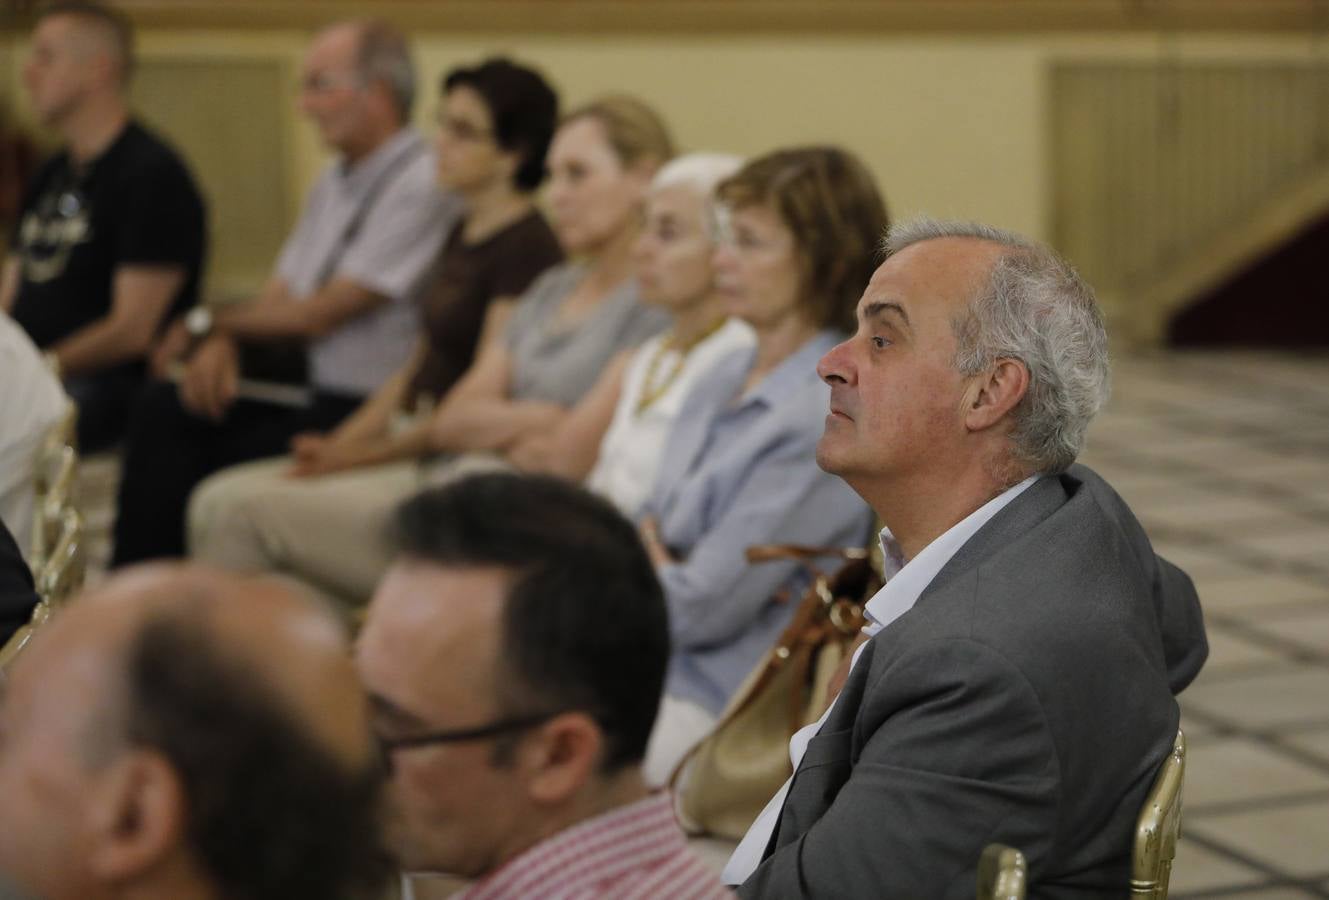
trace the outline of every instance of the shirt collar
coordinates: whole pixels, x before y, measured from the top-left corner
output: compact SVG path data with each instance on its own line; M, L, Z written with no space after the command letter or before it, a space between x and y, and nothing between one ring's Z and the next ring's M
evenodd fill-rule
M580 888L616 878L627 872L647 866L687 848L673 811L672 795L667 791L661 791L628 805L617 808L563 830L512 859L460 895L464 900L494 900L542 895L572 896Z
M880 537L883 553L883 565L886 582L865 606L866 621L865 630L869 635L875 634L909 611L940 571L968 540L1001 510L1033 484L1040 476L1034 475L1006 490L960 521L930 543L911 560L905 562L899 545L888 528L883 528Z
M772 370L750 391L737 402L739 406L757 402L770 406L776 406L804 383L810 374L814 374L817 363L823 355L843 339L843 335L834 329L825 329L818 332Z

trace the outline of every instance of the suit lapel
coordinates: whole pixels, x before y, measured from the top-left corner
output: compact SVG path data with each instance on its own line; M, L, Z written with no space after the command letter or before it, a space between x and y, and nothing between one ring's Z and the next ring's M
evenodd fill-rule
M835 774L831 770L819 767L810 773L802 764L809 759L806 751L795 773L777 821L763 854L763 859L772 854L781 844L780 835L783 830L790 841L801 833L799 826L810 814L814 821L824 810L817 801L818 797L832 797L844 781L833 785L820 776ZM876 642L870 640L863 648L829 714L813 741L824 735L831 735L852 729L862 697L869 679Z
M953 555L920 596L918 603L923 603L928 595L940 589L952 580L980 564L987 558L1020 538L1054 513L1067 502L1068 497L1079 486L1079 482L1067 475L1039 478L981 528Z
M1056 512L1080 486L1079 480L1069 475L1039 479L998 513L955 553L920 596L915 609L933 592L966 572L997 551L1013 542ZM795 840L823 814L847 779L849 767L804 767L809 758L806 752L794 776L779 817L763 855L763 860L785 843ZM851 730L874 669L875 652L880 642L874 638L866 644L829 716L818 733L818 737Z

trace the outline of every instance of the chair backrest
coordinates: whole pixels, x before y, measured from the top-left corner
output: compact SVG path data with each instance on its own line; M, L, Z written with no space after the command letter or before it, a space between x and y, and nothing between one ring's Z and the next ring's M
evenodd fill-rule
M35 607L28 623L20 627L0 649L0 675L7 674L10 667L19 654L26 646L39 628L46 622L52 612L50 604L43 600Z
M1137 823L1132 859L1131 896L1165 900L1182 820L1182 793L1185 765L1185 736L1179 731L1176 736L1173 749L1162 765L1145 802Z
M977 900L1022 900L1026 897L1027 867L1025 857L1019 850L1001 844L993 843L984 848L979 860L976 895Z
M35 572L42 567L60 536L63 512L73 506L78 463L76 444L77 408L70 402L63 417L50 430L37 456L34 477L34 517L29 562Z
M48 555L34 575L36 589L41 599L55 607L63 605L82 585L85 573L85 557L83 545L83 522L81 514L75 508L67 507L60 514L58 536Z

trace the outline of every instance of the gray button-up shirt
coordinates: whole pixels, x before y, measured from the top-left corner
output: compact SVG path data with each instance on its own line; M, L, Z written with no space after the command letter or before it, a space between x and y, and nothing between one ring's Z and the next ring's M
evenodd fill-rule
M350 168L340 161L330 166L313 186L297 224L282 248L275 270L293 296L303 298L315 292L326 278L343 277L388 298L388 302L350 321L312 343L310 351L311 383L319 389L352 394L369 394L407 360L419 332L420 320L416 303L426 275L445 238L461 215L461 200L437 187L434 156L418 133L406 127Z
M774 643L791 618L809 578L798 562L747 563L745 549L757 544L786 543L833 546L864 546L872 526L872 511L842 480L819 469L814 456L829 407L829 389L815 374L816 363L842 336L830 330L818 333L743 396L738 395L754 361L755 349L738 352L716 364L689 396L668 443L654 492L644 511L658 518L662 541L681 561L659 569L665 589L674 648L666 689L672 695L695 703L718 715L738 685ZM790 601L783 604L773 599L783 591Z

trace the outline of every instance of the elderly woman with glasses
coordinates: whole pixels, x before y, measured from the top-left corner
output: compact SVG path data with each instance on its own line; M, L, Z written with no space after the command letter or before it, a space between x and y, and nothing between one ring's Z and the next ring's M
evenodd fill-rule
M814 455L828 410L829 390L816 375L817 360L852 329L856 304L872 273L887 224L886 210L870 174L856 158L834 147L781 150L754 160L717 188L725 229L714 260L717 285L729 311L755 332L755 346L725 357L698 382L668 440L657 482L642 511L641 533L667 594L673 650L665 695L646 761L647 778L662 784L687 750L707 733L739 685L786 627L796 605L776 598L798 598L807 580L802 568L791 561L749 565L744 552L752 545L787 543L823 546L862 546L870 535L872 516L864 502L839 479L819 470Z

